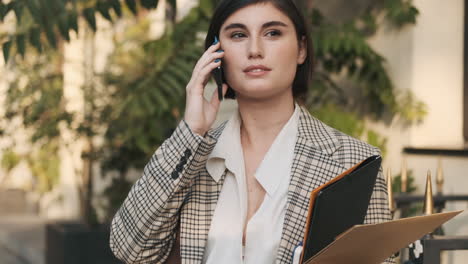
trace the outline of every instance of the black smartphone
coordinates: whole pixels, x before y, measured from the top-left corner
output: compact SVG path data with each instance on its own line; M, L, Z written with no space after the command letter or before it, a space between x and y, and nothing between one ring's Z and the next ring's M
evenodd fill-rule
M222 89L222 85L224 81L223 74L223 70L221 66L219 66L212 70L212 74L214 78L217 85L218 93L218 97L219 101L222 101L223 99Z

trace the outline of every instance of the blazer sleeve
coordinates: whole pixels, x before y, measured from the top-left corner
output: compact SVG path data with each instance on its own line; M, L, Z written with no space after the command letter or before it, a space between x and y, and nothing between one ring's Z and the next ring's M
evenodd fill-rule
M386 181L383 174L382 167L379 170L378 174L367 212L364 222L364 224L373 224L392 220L391 214L388 205L388 197ZM390 257L383 262L383 264L391 264L395 263L394 257ZM381 155L379 150L377 148L374 155Z
M196 165L199 149L215 143L208 136L204 138L192 132L186 122L182 120L171 136L158 148L144 169L142 177L134 184L122 205L112 220L110 238L110 247L116 257L126 263L163 263L168 256L176 238L176 228L180 215L180 211L194 178L198 174L196 168L201 167Z

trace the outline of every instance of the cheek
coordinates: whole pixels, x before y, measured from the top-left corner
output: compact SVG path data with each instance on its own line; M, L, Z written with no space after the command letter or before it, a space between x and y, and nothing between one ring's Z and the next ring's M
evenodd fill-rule
M274 56L279 64L285 67L290 67L291 65L295 65L297 64L297 60L298 52L297 47L293 46L290 45L292 44L287 43L283 43L277 47L275 51L271 52L276 55Z
M222 62L222 65L225 77L229 80L234 75L238 72L242 65L241 64L241 60L240 62L239 56L236 56L234 51L230 50L228 51L227 52L225 48L225 55Z
M234 66L240 63L238 53L239 55L239 51L231 47L223 47L225 54L223 60L223 66L228 66L226 67L233 66Z
M282 76L286 82L292 82L294 79L297 69L297 62L298 50L296 46L292 47L291 45L284 46L286 47L282 47L280 51L276 52L277 56L276 57L276 65L277 65L281 68Z

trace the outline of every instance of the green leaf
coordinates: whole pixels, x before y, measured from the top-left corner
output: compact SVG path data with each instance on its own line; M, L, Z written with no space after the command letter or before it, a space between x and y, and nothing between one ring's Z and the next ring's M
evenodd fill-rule
M172 63L167 66L167 70L170 71L174 78L178 79L181 82L189 83L187 82L189 82L190 74L189 74L186 72L181 71L180 68L176 67L175 64ZM200 57L199 55L198 59Z
M7 63L9 58L11 46L12 44L11 40L8 41L4 43L3 43L2 47L4 58L5 63Z
M155 93L154 95L155 95L157 103L161 109L163 111L167 111L165 110L169 109L169 105L166 99L166 98L159 93Z
M140 104L141 104L143 110L144 108L144 115L146 115L154 113L156 106L156 105L152 103L150 98L147 96L141 96Z
M413 24L416 22L416 18L419 13L416 7L414 7L410 1L395 0L393 1L387 1L385 5L386 13L386 19L394 25L397 29L401 28L407 24Z
M97 29L96 23L95 12L93 8L87 8L83 10L83 15L85 19L93 31L96 31Z
M145 8L148 9L152 9L157 7L158 3L159 0L140 0L141 5Z
M68 20L68 24L69 28L74 30L77 34L78 32L78 15L76 11L77 10L71 10L68 14L67 16Z
M181 60L176 60L171 63L179 68L179 71L183 72L189 76L190 76L191 72L192 74L193 69L193 65L192 65Z
M7 148L3 153L1 161L1 167L5 169L8 173L10 171L18 165L21 160L21 157L15 152L10 148Z
M382 155L385 155L386 151L386 147L387 138L384 137L380 135L376 132L372 130L368 130L367 133L367 143L368 143L379 148L381 151Z
M177 99L178 97L178 91L183 90L183 85L181 88L181 85L173 78L168 74L164 74L160 80L161 84L160 86L162 91L164 91L167 95L167 99Z
M38 9L40 10L41 18L41 23L44 25L50 25L54 23L53 20L55 20L55 16L60 13L59 12L57 13L53 11L52 6L48 0L35 0L38 4Z
M200 2L199 7L203 14L210 17L213 12L213 1L211 0L200 0Z
M6 14L7 7L6 6L1 0L0 2L0 21L3 22L4 17Z
M23 4L22 6L21 2L15 1L13 1L9 3L13 5L13 9L18 22L19 24L21 21L23 9Z
M106 0L106 2L102 1L97 1L96 8L101 15L107 20L111 22L112 22L112 19L110 15L109 10L111 6L110 5Z
M32 46L36 48L38 52L42 52L42 45L40 39L40 32L39 28L35 27L29 30L29 42L30 42Z
M141 136L137 137L136 138L136 143L137 147L141 148L139 149L144 149L148 147L149 144L148 143L145 137Z
M14 2L11 2L5 5L3 16L2 19L3 20L5 16L7 16L9 12L13 10L14 4Z
M67 17L62 15L59 19L58 24L58 28L61 35L66 41L70 41L69 28L68 23L68 19Z
M347 111L343 109L339 106L334 104L327 104L313 111L314 116L320 120L328 125L345 133L354 137L359 138L363 134L364 130L364 124L363 120L360 120L356 112Z
M125 0L126 5L127 5L131 12L135 15L137 14L137 8L135 0Z
M55 48L57 47L56 38L55 34L52 28L50 27L46 27L45 30L46 36L49 43L53 48Z
M26 0L25 2L28 9L33 18L37 23L41 23L41 17L40 12L34 0Z
M23 58L24 58L25 50L25 36L22 34L16 36L16 43L18 50L18 51Z
M121 17L122 16L122 12L121 5L119 0L110 0L110 2L109 2L111 6L115 12L118 17Z

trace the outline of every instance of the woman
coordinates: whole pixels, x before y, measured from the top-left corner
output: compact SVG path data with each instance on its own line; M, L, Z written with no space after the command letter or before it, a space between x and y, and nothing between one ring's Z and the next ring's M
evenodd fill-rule
M216 9L206 39L206 50L194 68L192 77L186 88L187 95L185 115L173 134L161 145L145 168L143 175L134 185L123 205L112 221L111 247L116 256L128 263L164 263L173 248L179 249L183 263L291 263L294 249L303 239L310 192L363 159L379 153L377 149L331 128L314 118L297 103L305 96L312 61L310 43L303 18L290 0L223 0ZM223 94L236 99L239 107L230 119L217 128L210 130L220 106L216 90L209 102L203 98L203 91L212 70L222 65L225 76ZM390 220L383 176L379 174L365 222L370 223ZM180 245L173 246L180 232Z

